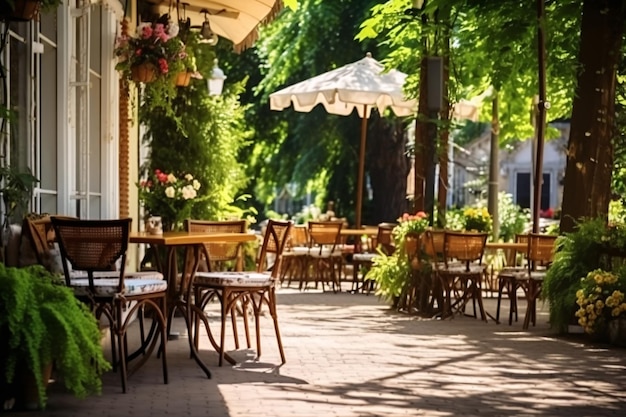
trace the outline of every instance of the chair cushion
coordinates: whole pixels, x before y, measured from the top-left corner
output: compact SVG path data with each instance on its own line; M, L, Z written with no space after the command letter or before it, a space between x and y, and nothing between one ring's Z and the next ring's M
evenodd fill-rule
M201 285L224 286L243 286L241 287L255 286L262 287L272 285L273 279L270 273L249 272L241 271L225 271L223 272L199 272L196 274L194 283Z
M124 295L135 295L160 292L167 290L167 282L163 279L163 275L158 272L152 271L146 271L144 272L134 272L125 274L125 278L124 282L125 288ZM119 281L119 273L116 271L96 271L94 275L95 296L104 297L112 297L116 295ZM76 296L85 296L89 295L89 281L84 271L73 271L71 277L70 284Z
M314 258L323 258L340 257L344 256L340 250L331 251L330 249L324 248L323 248L321 252L320 252L319 248L312 248L310 251L309 255Z
M295 256L304 256L309 254L310 250L309 248L305 247L293 247L287 251L283 252L282 256L284 257Z
M353 261L360 262L372 262L375 256L379 255L375 253L355 253L352 258Z
M465 264L459 263L455 263L453 264L448 264L448 267L446 269L445 267L439 270L439 273L450 274L483 274L487 267L486 265L472 264L469 265L469 271Z

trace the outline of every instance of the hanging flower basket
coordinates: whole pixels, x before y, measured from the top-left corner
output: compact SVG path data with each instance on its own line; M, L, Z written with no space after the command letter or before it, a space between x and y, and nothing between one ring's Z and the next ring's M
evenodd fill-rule
M185 72L180 72L178 73L176 78L175 83L177 87L186 87L189 85L192 73L191 72L183 71Z
M144 63L140 64L134 65L131 68L131 74L132 80L136 82L149 83L154 81L157 77L157 70L155 66L150 63Z

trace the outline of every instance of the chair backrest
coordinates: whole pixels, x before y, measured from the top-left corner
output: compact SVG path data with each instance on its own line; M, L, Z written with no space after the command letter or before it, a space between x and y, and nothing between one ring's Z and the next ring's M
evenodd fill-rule
M265 234L257 262L257 272L262 272L265 270L271 271L272 278L278 279L282 260L282 255L291 231L293 223L290 221L274 220L270 219L265 230ZM272 254L273 263L268 265L268 254Z
M446 264L454 260L466 263L467 266L471 262L477 261L481 264L488 235L487 233L473 233L467 232L445 231L444 236L444 260Z
M519 265L519 261L522 257L522 264L525 259L528 251L528 247L526 245L525 249L521 250L517 249L508 251L506 261L507 265L511 266L515 266ZM521 234L516 234L514 240L515 243L528 244L529 236L526 232Z
M433 262L438 262L444 260L444 244L445 230L441 229L429 229L423 234L424 244L424 250L426 254L431 260Z
M320 255L324 249L328 250L332 253L340 242L341 238L341 231L343 224L342 222L332 221L309 221L308 224L309 248L319 247Z
M295 225L291 227L289 235L287 244L288 248L300 247L304 246L308 246L308 231L306 225Z
M556 235L539 234L535 233L530 233L528 236L528 249L527 256L529 270L534 270L539 266L547 267L552 263L554 255Z
M395 243L393 237L392 231L397 225L393 223L380 223L378 227L376 238L376 247L380 249L384 254L389 256L393 254L395 250Z
M94 292L93 271L110 271L115 269L116 262L121 259L119 271L119 291L122 291L126 254L129 242L129 236L132 220L131 218L111 220L84 220L58 217L52 216L51 220L61 253L67 286L71 284L68 263L70 263L74 271L86 271L89 278L90 289Z
M209 269L213 271L223 269L226 262L231 261L237 261L241 256L243 242L233 242L231 243L204 243L204 250ZM185 223L185 229L190 232L209 233L245 233L247 229L247 220L217 221L187 219Z

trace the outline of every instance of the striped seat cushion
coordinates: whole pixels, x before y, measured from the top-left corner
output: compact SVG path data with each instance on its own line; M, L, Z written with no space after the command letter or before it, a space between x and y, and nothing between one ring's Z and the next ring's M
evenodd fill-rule
M238 271L226 271L222 272L198 272L195 277L194 284L217 286L239 286L246 287L253 286L264 287L272 284L273 279L269 273L250 272Z
M128 296L141 294L161 292L167 290L167 283L163 278L161 273L154 271L145 271L141 272L136 272L126 273L124 282L125 288L124 294ZM94 275L95 296L102 297L110 297L115 296L118 292L119 272L115 271L96 271ZM70 285L77 296L85 296L89 295L89 282L87 275L84 271L73 271L70 281Z

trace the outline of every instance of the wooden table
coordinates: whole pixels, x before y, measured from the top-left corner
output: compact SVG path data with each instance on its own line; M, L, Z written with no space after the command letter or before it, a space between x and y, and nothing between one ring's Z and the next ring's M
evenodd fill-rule
M202 312L194 310L194 304L190 303L194 277L201 259L201 253L204 243L223 243L256 241L256 234L248 233L203 233L181 232L167 232L157 235L144 232L130 232L130 243L146 244L155 249L155 254L159 253L158 248L164 248L166 253L164 261L158 256L154 257L159 271L163 273L168 283L168 333L174 313L177 307L183 312L188 332L188 337L191 355L210 379L211 373L199 357L193 339L193 314L202 314ZM178 267L177 258L177 251L180 248L185 250L185 261L183 265L182 277L177 288ZM208 336L216 351L220 351L211 335Z
M345 229L341 228L340 235L345 237L350 236L361 236L366 235L372 237L372 236L376 236L378 232L378 228L374 228L352 229Z

